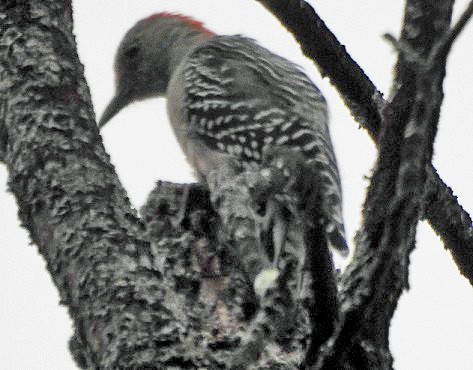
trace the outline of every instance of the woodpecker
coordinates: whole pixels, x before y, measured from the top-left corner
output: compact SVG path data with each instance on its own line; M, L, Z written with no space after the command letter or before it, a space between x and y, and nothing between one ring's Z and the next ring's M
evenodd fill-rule
M116 93L101 117L99 127L103 126L123 108L132 102L153 97L166 96L168 113L173 130L181 147L200 182L205 184L209 174L218 169L227 161L236 161L243 166L261 165L266 150L284 146L302 154L306 160L318 170L318 183L312 185L322 194L320 208L324 218L323 223L329 245L344 256L348 253L342 217L342 196L338 168L329 133L326 101L319 90L298 66L260 46L252 39L238 35L218 35L206 28L201 22L180 14L163 12L155 14L141 20L126 33L117 51L115 62Z

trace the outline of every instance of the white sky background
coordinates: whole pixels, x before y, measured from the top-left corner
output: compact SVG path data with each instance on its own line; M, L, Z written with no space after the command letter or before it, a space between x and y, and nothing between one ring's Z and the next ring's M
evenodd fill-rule
M340 167L344 192L345 221L350 243L360 223L360 211L374 160L374 147L366 132L358 128L327 79L322 80L315 66L303 57L296 43L271 15L254 0L201 0L197 1L117 0L110 1L74 0L75 30L82 60L98 117L113 94L112 64L115 51L122 36L138 20L157 11L177 11L204 21L208 27L218 33L229 34L241 33L257 39L262 45L300 64L321 89L329 101L331 116L331 131ZM396 369L467 370L473 367L473 290L466 280L460 276L448 253L428 225L423 222L418 229L417 249L412 253L410 275L411 290L401 297L391 328L391 345ZM58 304L58 296L36 247L29 245L29 238L19 225L15 200L6 190L7 173L4 165L0 168L0 369L75 369L67 348L67 342L73 331L66 310ZM105 146L134 205L139 208L158 179L180 182L192 181L192 176L166 122L164 99L155 99L128 107L112 120L103 132ZM449 61L445 90L446 94L436 145L434 162L441 176L454 190L464 208L473 212L473 195L470 190L473 180L469 164L473 149L469 145L473 135L472 72L473 23L459 37ZM388 93L395 55L390 47L380 36L387 31L397 36L402 19L403 2L388 0L345 1L341 0L314 0L309 1L381 91ZM457 1L456 17L466 4L467 0Z

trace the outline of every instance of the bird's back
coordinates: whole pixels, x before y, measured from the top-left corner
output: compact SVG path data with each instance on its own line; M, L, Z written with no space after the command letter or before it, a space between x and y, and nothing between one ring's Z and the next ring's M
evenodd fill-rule
M298 66L260 46L253 40L240 36L214 36L192 50L184 60L182 65L184 94L185 120L190 123L188 135L198 139L201 145L225 156L230 156L244 162L261 163L266 149L284 146L302 153L318 170L318 183L313 186L321 188L324 213L327 219L327 228L329 239L336 249L346 252L346 248L342 216L342 194L337 164L329 133L326 101L320 91L301 70ZM218 166L219 159L215 159L214 165ZM206 163L212 162L206 159Z
M276 145L298 146L309 160L314 158L320 150L318 141L327 142L329 155L332 151L327 123L327 111L325 99L317 88L300 69L297 65L272 53L252 40L241 36L216 36L197 47L186 59L184 71L185 80L186 114L196 132L210 146L217 150L227 151L248 161L261 161L264 149L269 146ZM335 163L335 159L331 154L327 161Z

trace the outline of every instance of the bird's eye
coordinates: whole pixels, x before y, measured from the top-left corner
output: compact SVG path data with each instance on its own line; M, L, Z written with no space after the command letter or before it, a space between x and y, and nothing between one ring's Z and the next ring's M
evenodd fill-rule
M138 54L139 50L140 49L136 46L132 46L124 51L124 55L127 59L131 60L135 59Z

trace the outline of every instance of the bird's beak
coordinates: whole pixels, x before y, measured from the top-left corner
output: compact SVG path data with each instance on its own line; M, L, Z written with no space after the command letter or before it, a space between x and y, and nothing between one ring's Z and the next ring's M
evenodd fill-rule
M110 101L98 123L98 127L101 129L108 121L116 115L119 111L130 103L129 94L119 93Z

